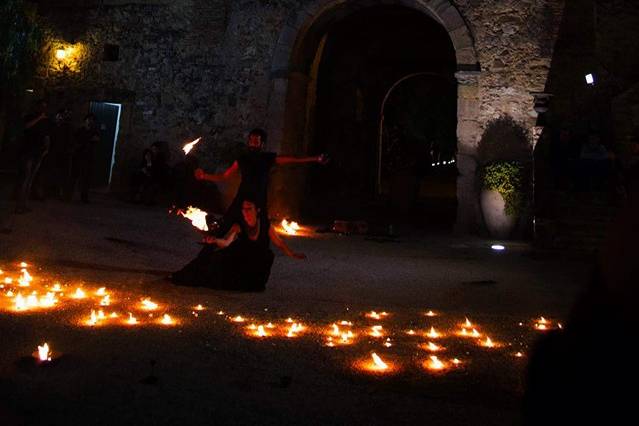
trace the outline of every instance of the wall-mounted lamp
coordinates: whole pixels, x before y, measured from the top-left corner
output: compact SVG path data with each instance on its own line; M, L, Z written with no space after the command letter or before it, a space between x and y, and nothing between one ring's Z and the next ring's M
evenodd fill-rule
M57 60L61 61L65 59L67 55L66 50L64 49L57 49L55 53L55 56Z
M593 86L595 85L595 78L593 74L591 73L590 73L585 76L586 82L588 85Z

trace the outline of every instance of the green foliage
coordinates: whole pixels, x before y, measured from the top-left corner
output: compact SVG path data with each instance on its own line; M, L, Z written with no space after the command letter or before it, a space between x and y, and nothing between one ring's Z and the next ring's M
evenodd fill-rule
M0 9L0 88L2 92L9 91L17 92L23 91L25 86L30 82L34 72L43 37L43 31L33 7L28 5L24 0L3 0Z
M494 190L500 193L504 199L506 214L510 216L518 215L522 208L523 201L522 186L523 167L519 162L497 162L489 164L483 169L483 188L489 190Z

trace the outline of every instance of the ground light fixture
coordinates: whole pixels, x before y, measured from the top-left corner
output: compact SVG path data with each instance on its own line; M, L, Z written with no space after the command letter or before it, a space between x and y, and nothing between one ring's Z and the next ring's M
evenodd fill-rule
M491 249L495 251L503 251L507 248L503 245L499 244L493 244L492 246L491 244Z

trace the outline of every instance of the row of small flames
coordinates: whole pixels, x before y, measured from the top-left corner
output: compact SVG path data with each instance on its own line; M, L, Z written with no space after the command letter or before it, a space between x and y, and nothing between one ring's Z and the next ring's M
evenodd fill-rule
M68 294L68 287L55 282L42 296L35 290L26 295L21 294L31 288L34 278L29 272L27 262L21 262L19 278L11 278L0 269L0 289L5 289L5 296L11 301L9 310L16 313L59 307L64 297L76 301L87 299L100 304L89 315L79 320L77 324L93 327L115 322L125 325L132 326L144 323L142 319L135 316L133 312L123 315L116 312L105 312L114 301L113 293L102 287L92 290L77 287ZM428 338L427 342L418 344L418 347L430 353L429 357L424 363L424 367L433 371L440 371L459 366L464 363L456 357L445 361L434 354L446 351L445 347L437 342L444 338L452 336L474 340L480 346L486 348L498 348L504 345L482 332L480 326L466 318L455 330L446 333L431 326L429 330L408 329L403 332L410 336L420 336ZM334 347L354 344L360 335L383 339L383 347L390 348L394 344L384 326L378 324L362 330L355 330L353 322L342 319L327 326L317 327L316 332L324 336L324 347ZM241 324L245 335L261 339L272 337L295 338L309 332L314 328L288 317L280 327L270 322L263 324L257 324L240 315L229 316L223 311L216 311L217 315L228 317L229 322ZM132 311L145 311L152 323L168 326L178 325L182 321L164 313L156 317L156 312L162 309L160 305L147 296L138 301ZM397 366L373 352L370 357L357 363L358 368L374 372L389 372L397 370ZM562 323L555 323L543 317L534 320L534 329L541 331L562 327ZM51 360L50 346L46 343L38 347L38 359L43 363ZM370 311L364 315L370 320L384 320L392 315L387 312ZM202 304L192 307L192 315L197 318L203 310L208 310ZM427 317L437 317L438 313L430 310L423 315ZM516 352L515 357L523 357L522 352Z

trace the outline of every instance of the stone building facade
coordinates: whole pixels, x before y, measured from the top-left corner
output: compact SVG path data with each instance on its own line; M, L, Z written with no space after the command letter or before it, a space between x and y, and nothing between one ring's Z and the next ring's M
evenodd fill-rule
M550 68L554 44L563 9L564 0L159 0L58 0L41 4L40 11L54 26L45 54L49 57L39 73L39 84L56 101L85 104L94 99L123 103L120 139L115 158L114 184L124 179L131 158L137 158L143 146L157 139L168 140L177 156L183 143L198 136L204 136L204 155L211 166L224 166L229 160L229 151L245 139L247 129L261 125L269 131L271 142L269 148L283 153L302 154L309 91L313 82L310 77L311 67L322 38L336 21L370 7L382 4L394 4L419 11L446 29L454 46L457 62L458 100L458 221L458 231L472 231L479 221L475 153L484 129L490 121L507 114L533 134L538 134L534 92L544 92ZM296 196L285 196L284 176L275 181L276 213L294 209ZM79 46L73 67L54 60L54 52L62 46ZM104 52L107 43L120 49L117 61L105 61Z

